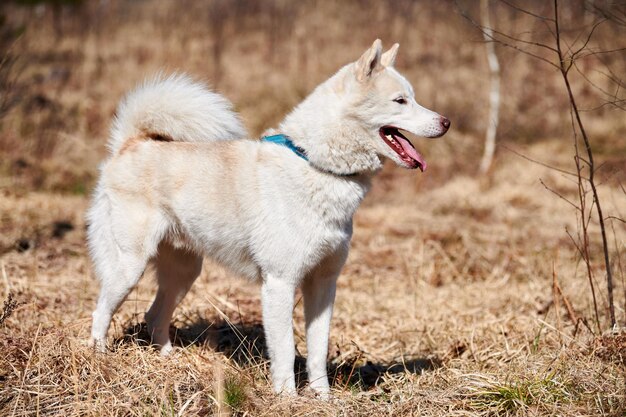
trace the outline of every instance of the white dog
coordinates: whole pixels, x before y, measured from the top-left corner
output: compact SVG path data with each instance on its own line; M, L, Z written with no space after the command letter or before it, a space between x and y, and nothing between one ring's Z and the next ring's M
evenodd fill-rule
M251 141L227 100L182 75L147 82L125 98L118 109L109 144L111 154L101 167L100 177L88 215L88 244L102 289L93 315L92 342L103 351L112 315L139 280L151 259L156 265L158 292L146 318L153 341L165 355L172 349L167 330L174 310L200 273L203 256L213 258L236 273L262 282L262 312L275 392L295 393L294 363L295 353L292 325L295 289L301 285L304 298L308 358L307 367L310 386L325 398L330 390L326 370L327 348L337 278L347 257L352 233L352 217L370 187L371 177L382 167L381 156L390 159L402 167L426 169L426 162L399 129L424 137L439 137L449 129L449 120L416 104L411 84L392 67L399 47L397 43L383 55L379 39L356 62L346 65L295 108L266 141Z

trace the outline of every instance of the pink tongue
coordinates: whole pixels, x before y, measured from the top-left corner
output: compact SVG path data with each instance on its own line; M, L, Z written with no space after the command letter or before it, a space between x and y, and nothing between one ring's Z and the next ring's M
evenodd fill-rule
M395 140L400 143L405 153L415 160L419 162L421 171L425 171L427 167L426 161L424 159L408 141L400 136L393 135Z

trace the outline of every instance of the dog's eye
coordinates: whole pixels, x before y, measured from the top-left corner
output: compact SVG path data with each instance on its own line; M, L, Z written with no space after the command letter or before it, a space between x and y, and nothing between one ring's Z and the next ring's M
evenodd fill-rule
M399 104L402 104L403 105L407 103L406 99L403 98L403 97L399 97L393 100L393 101Z

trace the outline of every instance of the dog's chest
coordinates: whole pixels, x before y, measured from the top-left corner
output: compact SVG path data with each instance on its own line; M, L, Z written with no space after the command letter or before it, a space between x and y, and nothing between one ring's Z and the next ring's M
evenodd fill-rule
M307 187L299 196L299 230L307 236L308 246L312 252L320 256L326 256L349 242L352 234L352 219L354 214L368 190L368 185L352 179L331 178L316 182L317 187Z
M325 175L319 175L306 181L296 193L298 204L303 212L313 221L321 222L329 227L343 227L351 223L354 214L369 189L369 181L360 179L356 177L340 177Z
M264 214L260 229L254 229L253 247L254 257L261 263L261 270L270 270L280 275L301 276L316 267L331 255L346 248L352 234L352 217L367 190L360 182L352 180L337 180L321 178L312 182L282 183L282 187L272 187L270 199L270 188L261 199L263 206L261 210Z

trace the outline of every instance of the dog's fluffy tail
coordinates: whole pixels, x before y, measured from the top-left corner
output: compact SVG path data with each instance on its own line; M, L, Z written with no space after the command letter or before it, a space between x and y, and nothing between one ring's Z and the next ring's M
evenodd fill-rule
M222 96L209 90L205 85L195 82L184 74L175 74L167 77L160 75L146 81L123 99L118 108L108 144L109 150L114 154L119 151L127 140L140 136L159 140L174 141L203 142L246 138L247 134L245 128L228 100Z

